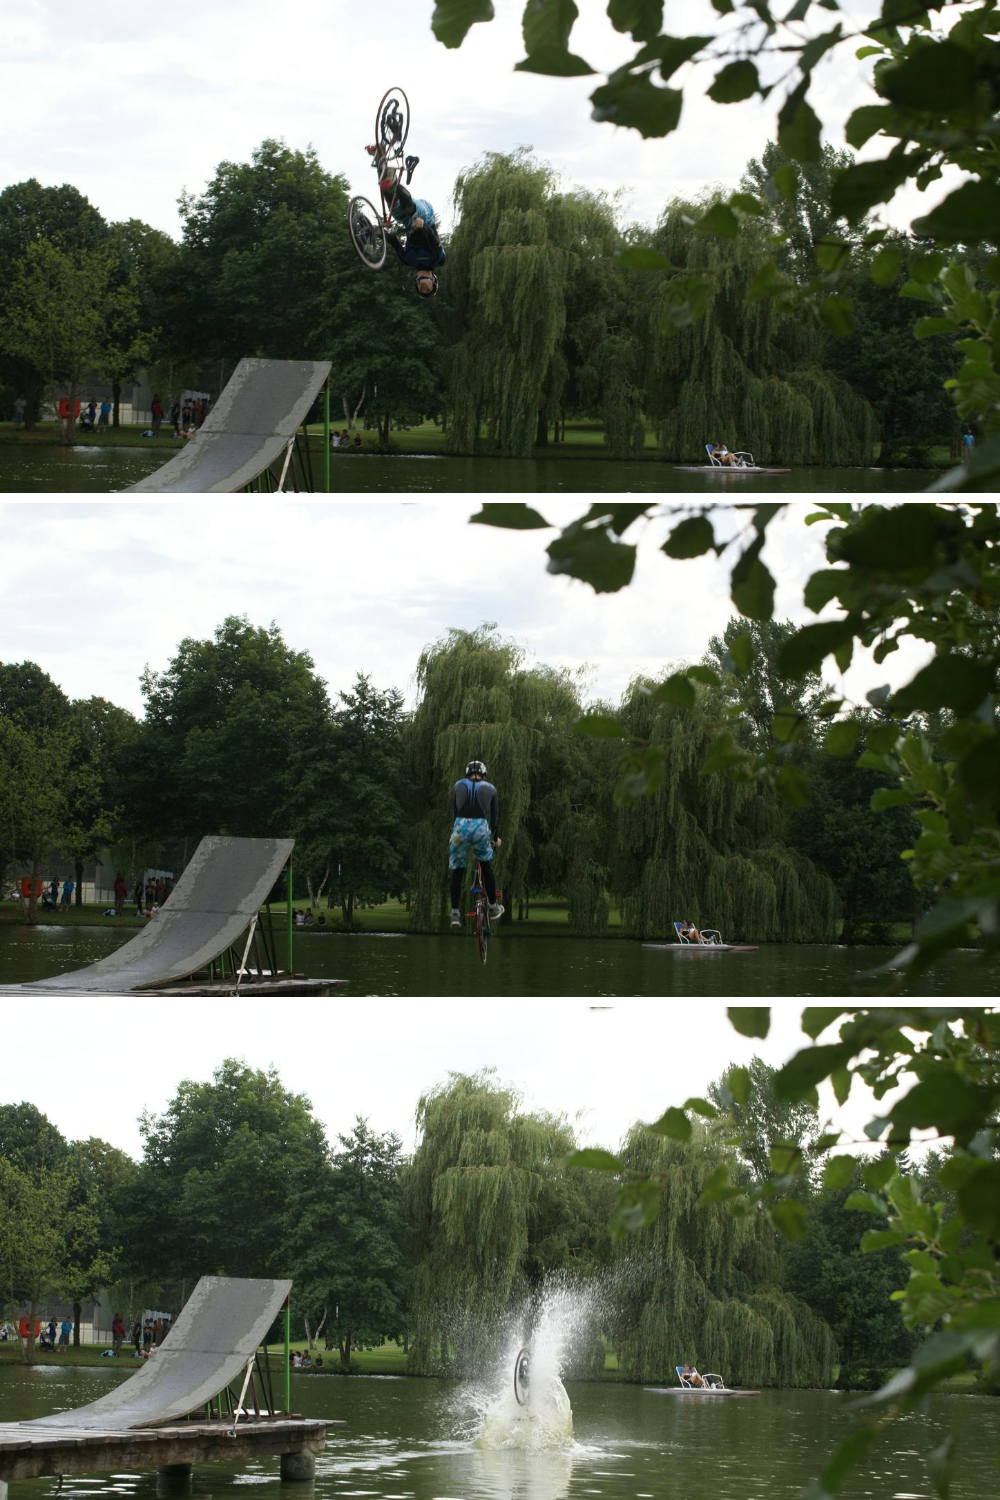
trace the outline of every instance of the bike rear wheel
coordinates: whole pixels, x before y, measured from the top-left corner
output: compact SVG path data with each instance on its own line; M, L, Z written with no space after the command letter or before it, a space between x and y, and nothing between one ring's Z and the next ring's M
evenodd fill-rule
M409 128L410 114L407 96L401 88L388 89L379 104L376 119L376 131L375 138L378 149L388 157L398 154L401 159Z
M481 963L486 965L490 931L490 922L487 901L484 895L477 900L476 911L476 931L478 951Z
M387 245L385 231L379 213L365 197L355 197L350 200L348 214L349 230L353 246L360 260L372 271L377 271L384 265L387 253Z

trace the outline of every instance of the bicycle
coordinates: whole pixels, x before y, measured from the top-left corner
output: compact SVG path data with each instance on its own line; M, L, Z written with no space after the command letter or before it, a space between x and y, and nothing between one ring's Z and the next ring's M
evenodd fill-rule
M470 892L475 898L475 911L466 913L468 918L474 918L478 950L481 963L485 965L487 961L488 946L491 933L489 910L489 901L483 884L481 862L477 861L474 882ZM498 887L495 898L499 902L502 896L502 892Z
M386 91L377 109L375 126L376 144L364 147L379 178L380 205L378 209L367 197L354 196L348 206L348 227L353 246L360 260L369 270L376 271L383 267L387 253L387 233L394 229L393 210L398 184L405 179L408 186L420 158L403 155L410 124L409 103L401 87ZM386 176L392 180L392 189L388 194L381 185Z

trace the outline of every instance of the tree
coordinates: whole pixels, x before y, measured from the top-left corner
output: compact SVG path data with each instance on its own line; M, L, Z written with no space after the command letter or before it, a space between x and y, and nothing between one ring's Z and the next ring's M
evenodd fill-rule
M737 1140L736 1148L755 1181L762 1184L771 1174L772 1152L776 1149L790 1147L807 1155L812 1151L819 1133L817 1108L809 1102L790 1102L778 1097L773 1083L777 1071L755 1055L746 1069L731 1066L722 1077L708 1088L707 1097L721 1114L731 1121Z
M71 728L40 729L33 733L19 727L15 719L0 718L0 847L6 846L10 856L29 865L30 893L26 908L26 921L32 925L38 920L35 890L44 857L70 846L78 829L73 817L73 806L97 801L97 782L91 766L74 766L78 739Z
M258 1277L285 1274L291 1250L288 1241L275 1237L274 1224L284 1221L292 1204L301 1212L329 1180L328 1154L322 1128L312 1115L309 1099L286 1091L275 1071L254 1070L234 1059L226 1059L207 1084L184 1080L162 1116L146 1114L142 1117L143 1161L137 1193L148 1209L146 1220L161 1225L155 1241L146 1236L145 1275L175 1278L211 1274Z
M209 640L183 639L165 672L145 672L141 685L147 708L142 737L134 747L132 780L147 829L174 836L221 832L242 836L272 836L292 830L291 806L296 792L289 775L289 763L296 745L322 736L329 709L324 683L316 676L310 655L287 647L277 626L253 627L247 619L229 616ZM150 785L148 747L152 747L163 773Z
M14 267L0 324L0 336L9 351L37 369L48 383L68 383L70 419L63 427L62 442L71 444L76 399L84 376L103 366L116 363L131 368L141 356L145 346L137 335L128 345L121 343L139 310L132 284L114 284L114 255L106 245L72 254L49 240L40 240L30 243L23 258Z
M329 865L346 927L353 923L355 902L358 897L381 901L386 893L405 890L409 826L396 791L403 783L404 755L402 736L404 725L403 696L397 689L377 690L366 675L357 673L353 692L338 694L341 706L332 717L337 727L327 837L330 841Z
M915 235L942 248L911 263L911 282L926 288L922 296L944 315L922 320L917 336L968 334L954 396L960 417L979 414L989 438L973 464L952 473L947 486L988 488L1000 465L1000 376L994 335L1000 291L979 292L970 269L952 254L952 247L994 243L1000 215L1000 180L992 132L1000 89L995 46L995 0L959 0L955 25L934 27L941 0L922 11L905 12L886 0L880 17L867 26L859 58L876 57L871 81L881 103L864 103L847 119L846 140L857 151L878 134L895 142L887 155L838 168L831 187L831 218L856 225L910 181L923 190L951 166L969 175L913 227ZM801 29L810 1L774 17L768 0L741 0L716 7L721 18L709 34L681 38L662 33L663 5L610 0L606 10L613 26L641 45L631 60L615 68L591 95L594 119L636 129L645 137L663 137L678 128L685 90L672 86L684 64L722 63L706 93L714 102L726 106L782 88L777 144L784 158L764 184L764 198L739 190L695 220L693 233L734 241L767 212L764 199L794 201L800 185L795 167L823 165L820 122L808 98L814 68L831 51L861 37L841 21L822 34ZM799 307L836 333L850 333L854 314L838 285L851 260L848 240L828 233L817 245L815 274L798 287L780 274L773 256L746 289L747 300L774 299L786 307ZM596 70L568 46L578 7L527 0L523 19L524 71L567 76L592 75ZM727 256L705 274L689 270L675 279L662 326L681 328L705 316L718 278L725 283ZM459 47L473 24L493 19L493 5L482 0L457 0L435 8L431 29L444 46ZM762 78L754 58L778 51L793 59L777 86L766 69ZM653 262L644 246L624 254L625 264L672 269L665 256ZM881 267L900 269L903 259L887 248ZM990 276L995 285L999 274L994 256ZM865 238L878 242L886 232L880 229Z
M67 1274L65 1280L66 1293L73 1306L73 1342L78 1348L82 1302L94 1299L111 1278L122 1252L118 1239L119 1224L115 1208L136 1184L137 1166L127 1154L96 1137L72 1143L67 1165L72 1181L70 1207L81 1211L71 1218L67 1239Z
M616 1257L615 1322L614 1340L620 1367L628 1378L646 1383L666 1379L680 1360L727 1374L727 1379L742 1385L829 1386L836 1349L830 1329L801 1302L782 1291L777 1237L763 1216L733 1217L720 1205L698 1212L707 1184L727 1165L728 1153L699 1129L683 1144L637 1126L630 1134L620 1157L623 1169L650 1179L649 1211L653 1225L641 1240L620 1241Z
M312 1214L305 1222L297 1216L289 1231L298 1243L294 1271L299 1295L317 1337L323 1325L338 1344L341 1367L350 1369L352 1350L357 1344L378 1344L405 1332L407 1270L406 1257L407 1232L402 1213L401 1182L401 1142L394 1133L375 1134L365 1119L358 1117L351 1135L338 1135L341 1150L333 1155L333 1170L326 1193L314 1202Z
M183 239L178 256L163 278L164 306L178 348L232 361L248 355L282 359L327 358L335 345L340 295L359 277L345 227L347 179L324 172L314 150L295 151L276 139L265 139L247 163L221 162L203 194L182 196Z
M455 310L456 335L451 342L449 361L450 444L455 451L474 452L482 423L487 425L490 446L504 457L529 457L539 429L540 413L557 408L562 381L560 347L566 324L566 304L579 212L570 201L553 196L553 173L520 150L510 154L489 153L478 165L456 179L455 200L460 218L449 248L449 299Z
M761 620L743 620L734 616L728 622L721 637L711 637L704 662L721 677L723 694L729 702L739 705L741 741L757 751L765 749L772 743L775 715L811 722L821 704L830 698L831 691L815 670L797 679L783 674L779 666L780 651L796 631L791 621ZM734 647L740 661L733 656Z
M52 1169L64 1163L69 1149L68 1144L62 1134L34 1104L24 1101L19 1104L0 1104L0 1156L22 1171L31 1174L43 1169Z
M887 684L867 694L868 705L887 717L867 730L859 768L885 773L895 784L872 794L871 809L910 806L922 830L912 852L913 883L940 887L943 898L915 929L915 941L895 960L895 969L932 964L941 952L969 940L971 923L978 922L984 954L1000 947L1000 879L994 855L1000 821L1000 724L996 702L1000 656L998 629L1000 510L996 504L865 506L830 501L806 517L806 525L831 524L822 551L831 566L814 571L804 588L804 604L816 615L836 599L844 614L804 626L779 649L778 668L783 678L806 679L832 655L842 672L850 665L856 643L871 648L878 664L910 636L933 644L933 660L894 694ZM773 745L755 756L726 728L709 746L700 768L745 784L777 789L793 807L808 801L808 775L795 761L797 741L823 728L823 749L836 756L853 753L860 721L844 697L818 704L813 726L803 714L775 716ZM662 550L673 559L732 550L731 594L741 616L763 622L773 617L775 582L761 556L769 528L782 504L751 506L749 524L718 543L714 525L722 507L700 507L672 526ZM549 546L550 569L586 580L597 592L618 591L632 578L636 548L620 538L652 505L630 503L595 506L568 524ZM626 760L620 794L627 801L659 789L664 779L664 747L642 740ZM696 684L720 688L720 674L702 664L675 673L658 689L660 700L689 710L697 705ZM489 503L473 520L535 530L548 524L536 510ZM745 631L729 646L740 677L753 663L753 641ZM580 731L626 738L635 731L598 715ZM951 715L936 745L924 730L924 715Z
M519 1113L517 1097L484 1074L471 1077L452 1073L448 1083L421 1098L416 1118L422 1137L407 1175L407 1215L412 1226L415 1262L411 1286L411 1347L408 1367L413 1374L475 1370L492 1347L505 1317L530 1291L527 1268L537 1223L549 1220L544 1204L561 1169L561 1160L573 1143L571 1130L562 1120Z

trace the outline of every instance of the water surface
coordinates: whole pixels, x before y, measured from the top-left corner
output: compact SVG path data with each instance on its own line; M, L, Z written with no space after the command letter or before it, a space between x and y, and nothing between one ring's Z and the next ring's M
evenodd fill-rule
M461 1389L445 1382L386 1377L293 1376L293 1407L304 1415L345 1420L346 1428L331 1430L326 1451L319 1456L315 1486L280 1483L277 1459L196 1466L192 1493L201 1500L238 1500L249 1486L265 1487L274 1500L335 1500L347 1496L374 1500L718 1500L798 1500L801 1488L820 1470L851 1425L849 1398L836 1393L771 1391L743 1399L660 1396L621 1384L570 1384L574 1434L570 1447L546 1452L479 1449ZM932 1398L928 1412L897 1421L841 1490L842 1500L934 1500L923 1457L953 1426L957 1436L957 1466L950 1500L977 1500L996 1491L996 1450L1000 1434L1000 1401L957 1394ZM2 1367L0 1371L0 1420L21 1420L82 1404L106 1392L117 1371ZM66 1478L61 1496L133 1496L145 1500L168 1493L153 1471ZM49 1500L57 1494L57 1479L14 1482L10 1500Z

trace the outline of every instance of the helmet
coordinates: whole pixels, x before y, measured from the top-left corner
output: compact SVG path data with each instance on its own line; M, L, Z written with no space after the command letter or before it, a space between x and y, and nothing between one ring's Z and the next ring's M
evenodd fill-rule
M438 279L435 273L422 270L418 271L417 289L418 294L425 297L436 295L438 288ZM430 290L426 291L421 291L419 281L419 277L429 275L432 285Z
M485 778L487 773L485 764L479 760L473 760L467 765L465 775L470 776L476 775Z

